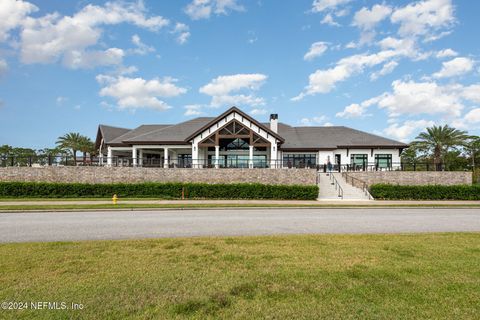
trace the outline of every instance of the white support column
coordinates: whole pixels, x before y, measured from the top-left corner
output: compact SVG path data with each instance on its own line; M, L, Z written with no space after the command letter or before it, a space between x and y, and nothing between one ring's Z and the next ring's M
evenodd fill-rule
M137 166L137 149L136 147L132 147L132 162L134 163L132 163L134 167Z
M199 158L198 160L199 154L198 145L192 143L192 167L195 168L200 168L200 167Z
M215 146L215 168L218 169L219 167L219 156L220 158L219 154L220 148L219 146Z
M101 165L105 164L103 162L104 158L103 160L103 154L101 148L97 151L99 151L99 165L103 166Z
M277 143L275 142L276 143L271 143L271 147L270 162L271 162L270 167L271 169L275 169L277 166Z
M143 149L139 149L139 166L143 166L143 159L144 155L143 153Z
M110 146L108 146L107 151L107 166L111 166L112 164L113 159L111 158L113 158L113 154L112 150Z
M166 146L164 149L164 168L168 168L169 164L169 150Z
M254 164L253 161L253 156L254 146L249 146L249 156L248 167L252 169Z

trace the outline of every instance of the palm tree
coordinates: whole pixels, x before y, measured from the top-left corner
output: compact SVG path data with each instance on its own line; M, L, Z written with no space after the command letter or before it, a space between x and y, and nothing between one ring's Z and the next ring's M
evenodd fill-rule
M81 142L79 146L79 150L83 153L83 165L87 164L86 163L87 153L91 154L93 148L93 151L95 148L94 143L90 138L85 136L81 136Z
M68 133L63 136L59 137L56 143L60 148L67 149L71 149L72 151L73 156L74 160L74 165L76 165L76 154L78 150L80 150L83 139L81 134L77 133Z
M433 155L434 163L436 170L438 171L442 170L444 162L444 156L450 148L457 146L464 146L469 137L465 131L458 130L447 125L442 126L433 126L429 128L426 128L426 132L421 132L411 144L417 148L428 152Z
M472 165L472 168L475 168L476 165L475 160L476 156L480 153L480 137L478 136L470 136L465 146L465 149L470 153Z

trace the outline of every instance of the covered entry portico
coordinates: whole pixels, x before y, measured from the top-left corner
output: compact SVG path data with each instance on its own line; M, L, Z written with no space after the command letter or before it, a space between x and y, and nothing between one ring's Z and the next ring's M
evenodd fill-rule
M192 165L195 167L201 167L205 163L213 164L215 168L231 167L250 168L275 168L279 167L278 158L278 145L284 141L273 129L266 127L247 115L235 108L232 108L192 134L188 139L192 145Z
M243 124L236 120L232 120L198 143L199 152L204 152L209 163L213 163L217 167L235 167L239 168L246 167L251 168L258 167L263 168L268 167L268 162L269 156L267 151L271 148L270 142L264 139Z

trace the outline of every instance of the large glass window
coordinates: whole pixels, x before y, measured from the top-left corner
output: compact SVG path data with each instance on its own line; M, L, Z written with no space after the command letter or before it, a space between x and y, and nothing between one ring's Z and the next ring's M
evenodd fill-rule
M366 154L351 154L351 166L352 164L355 168L360 167L366 167L368 163L368 155Z
M392 155L390 154L379 154L375 155L375 164L377 168L390 168L392 165Z
M237 139L220 139L220 150L222 151L237 150L247 150L249 149L249 145L248 141L245 140L240 138L235 138Z
M192 163L192 155L190 154L179 154L177 158L178 162L177 165L182 168L189 167L191 167Z
M303 167L314 168L316 165L316 154L284 154L283 159L283 165L288 167L305 168Z
M218 163L221 168L248 168L249 160L249 155L220 155ZM266 155L253 155L253 168L265 168L267 165ZM211 165L215 165L215 157L212 155L208 155L208 161Z

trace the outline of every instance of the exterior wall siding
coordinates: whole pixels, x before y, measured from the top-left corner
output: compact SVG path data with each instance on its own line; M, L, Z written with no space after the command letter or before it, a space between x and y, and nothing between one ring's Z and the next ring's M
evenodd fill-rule
M138 168L126 167L8 167L0 169L0 181L49 182L106 183L171 182L224 183L256 183L282 185L316 185L316 170L308 169L278 169L274 171L270 169L172 169L137 167Z
M369 185L381 183L403 185L449 185L472 184L472 172L454 171L427 171L429 172L423 171L375 171L363 172L360 171L356 172L348 172L348 175L364 181Z
M375 160L375 155L380 154L392 154L392 164L399 164L401 160L399 153L399 149L381 149L373 148L373 156L370 149L352 149L354 148L348 150L348 157L347 154L347 149L337 149L332 152L333 156L332 157L332 164L335 159L334 154L341 154L341 164L344 165L350 164L351 161L349 157L353 154L368 154L368 164L374 164Z

